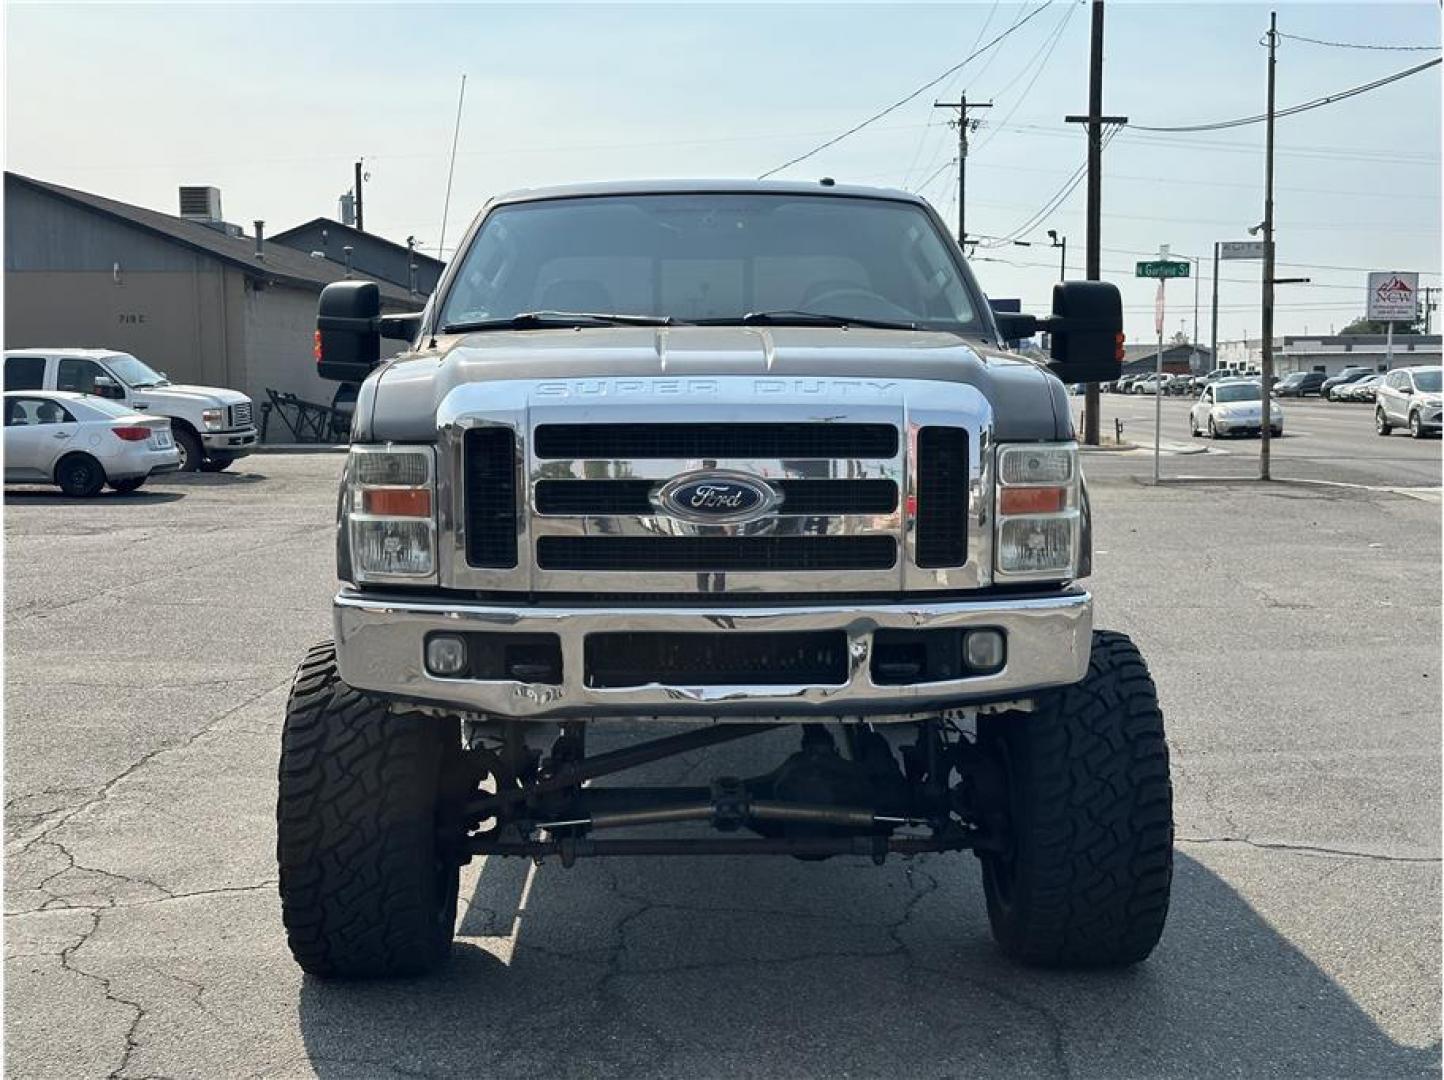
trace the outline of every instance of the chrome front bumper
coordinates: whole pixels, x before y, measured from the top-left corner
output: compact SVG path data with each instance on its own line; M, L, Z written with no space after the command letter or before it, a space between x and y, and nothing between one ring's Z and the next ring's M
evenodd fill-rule
M253 449L257 441L258 429L252 426L247 428L224 431L207 432L201 433L201 441L207 451L224 453L229 456L236 457L248 455Z
M1086 675L1091 651L1092 607L1089 593L1077 591L1037 598L992 597L976 601L804 607L727 605L623 608L509 607L448 603L343 591L334 600L335 639L341 678L352 687L404 700L513 719L546 719L614 716L741 720L780 717L868 716L876 720L906 719L954 705L1012 700L1040 690L1074 684ZM590 633L647 632L651 633L809 631L842 629L848 637L849 677L842 685L646 685L613 690L584 685L584 641ZM887 686L874 684L869 673L873 631L880 629L997 628L1007 636L1007 660L1001 671L949 681ZM422 654L427 633L477 631L558 634L564 672L559 685L443 678L427 673Z

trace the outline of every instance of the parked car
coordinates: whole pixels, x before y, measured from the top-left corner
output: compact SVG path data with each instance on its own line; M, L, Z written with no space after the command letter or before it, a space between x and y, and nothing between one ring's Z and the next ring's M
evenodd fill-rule
M1192 377L1186 374L1172 374L1167 385L1167 391L1170 395L1177 396L1187 395L1192 387Z
M1334 401L1342 401L1361 402L1374 400L1377 388L1384 378L1383 374L1372 374L1358 380L1333 388Z
M1132 392L1134 393L1152 395L1159 393L1161 386L1166 386L1168 381L1171 381L1171 376L1165 375L1150 374L1140 379L1134 386Z
M1441 408L1444 404L1441 394L1441 379L1444 369L1438 366L1413 366L1389 371L1376 390L1375 426L1379 435L1389 435L1394 426L1407 426L1413 438L1422 438L1427 434L1439 434L1441 430Z
M1243 379L1219 380L1213 385L1205 388L1197 403L1189 410L1190 434L1198 438L1205 430L1210 437L1216 439L1229 435L1261 433L1262 415L1262 390L1258 381ZM1272 435L1281 435L1283 431L1283 411L1279 404L1270 400L1270 429Z
M33 348L5 350L4 387L6 391L69 391L121 402L131 411L140 411L169 418L183 471L221 471L237 459L250 454L257 440L251 399L243 393L223 388L175 384L130 354L107 349Z
M1372 367L1360 366L1351 366L1346 368L1338 374L1325 380L1320 389L1320 395L1325 400L1333 400L1333 392L1337 387L1356 381L1374 373Z
M1327 377L1322 371L1296 371L1285 376L1274 385L1272 392L1276 397L1297 397L1301 398L1310 394L1318 394Z
M58 485L67 496L93 497L107 484L120 493L134 492L152 475L179 469L180 453L173 438L169 418L144 414L105 399L68 392L18 391L4 393L4 482L9 483L45 483Z

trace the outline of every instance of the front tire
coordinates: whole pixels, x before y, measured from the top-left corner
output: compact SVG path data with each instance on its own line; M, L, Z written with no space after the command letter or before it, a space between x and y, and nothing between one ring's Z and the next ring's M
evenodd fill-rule
M1381 436L1389 436L1392 431L1392 426L1388 421L1386 413L1382 407L1376 407L1375 420L1375 425L1376 433Z
M1209 438L1213 440L1217 440L1221 438L1221 436L1216 426L1214 419L1210 416L1207 427Z
M180 452L179 472L194 472L198 470L204 458L203 452L199 438L192 432L184 428L173 426L173 435L175 443Z
M65 495L74 498L90 498L99 494L106 482L105 470L96 459L85 453L73 453L62 459L56 467L55 481Z
M458 729L424 716L391 714L384 703L340 681L333 644L326 642L312 648L296 672L287 706L279 770L277 854L282 915L292 956L305 972L320 977L364 978L423 974L440 966L450 954L456 917L460 862L438 840L443 769L447 762L449 733L456 733L455 752L460 753Z
M1173 827L1168 753L1155 686L1139 651L1127 636L1112 632L1094 632L1089 671L1082 682L1047 696L1033 714L987 717L979 732L983 748L999 757L1009 786L1009 850L983 856L983 881L991 930L1002 951L1018 962L1047 967L1101 967L1129 965L1144 960L1157 945L1166 919L1171 892Z
M1417 440L1425 437L1420 414L1418 409L1410 412L1409 421L1410 436Z

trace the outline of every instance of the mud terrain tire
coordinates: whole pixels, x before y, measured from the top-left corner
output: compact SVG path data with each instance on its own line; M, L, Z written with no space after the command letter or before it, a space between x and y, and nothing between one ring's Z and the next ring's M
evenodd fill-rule
M418 975L435 969L449 956L456 918L459 865L437 843L442 770L448 755L450 726L428 717L389 714L383 703L340 682L331 642L313 647L297 670L287 705L279 769L277 860L283 919L292 955L306 973L328 979Z
M984 887L992 933L1004 952L1018 962L1045 967L1101 967L1131 965L1146 958L1158 942L1168 911L1172 872L1172 793L1163 724L1153 681L1136 646L1124 634L1094 632L1089 670L1083 682L1046 696L1033 714L991 717L979 729L983 745L1003 758L1009 788L1010 850L999 855L982 855Z

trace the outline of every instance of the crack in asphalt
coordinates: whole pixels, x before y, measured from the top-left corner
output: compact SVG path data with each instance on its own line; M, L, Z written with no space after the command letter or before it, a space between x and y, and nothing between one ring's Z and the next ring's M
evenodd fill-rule
M290 684L293 676L289 673L284 680L264 688L231 707L222 711L204 725L175 743L160 746L148 751L98 788L91 797L73 807L61 812L62 816L22 843L15 855L25 854L36 844L46 840L54 831L92 807L102 803L114 788L153 760L163 755L185 750L216 729L228 718L269 694Z
M1440 856L1406 856L1306 844L1254 840L1248 837L1226 835L1213 837L1175 837L1175 844L1239 844L1262 850L1283 851L1315 856L1411 864L1438 864L1442 861Z
M75 942L60 952L59 959L63 969L99 985L107 1001L115 1003L134 1012L125 1034L125 1044L120 1061L107 1075L107 1080L117 1080L124 1072L138 1045L136 1034L139 1025L147 1014L146 1008L138 1002L120 996L112 990L112 978L82 969L75 963L75 954L90 941L99 929L104 911L99 909L90 911L90 925Z

